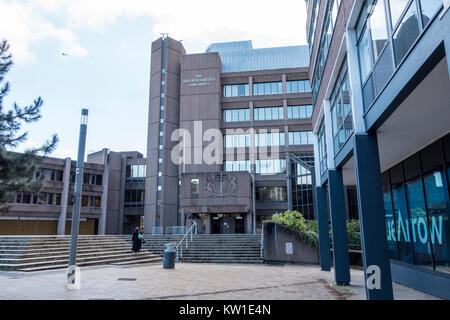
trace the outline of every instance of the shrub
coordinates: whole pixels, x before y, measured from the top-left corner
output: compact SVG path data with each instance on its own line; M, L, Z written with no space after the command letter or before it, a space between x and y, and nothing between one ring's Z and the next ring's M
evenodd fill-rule
M361 250L361 238L359 221L357 220L350 220L352 221L347 221L347 233L349 249L360 250Z
M296 211L287 211L283 213L277 213L273 214L271 220L266 220L262 223L271 222L276 223L298 232L300 236L304 241L313 246L317 248L318 246L318 235L317 230L311 227L310 221L306 221L302 214Z
M271 222L281 225L298 232L303 240L315 247L318 247L318 220L305 220L302 214L296 211L287 211L283 213L275 213L270 220L265 220L264 223ZM359 221L357 220L347 221L347 236L349 249L356 250L361 250L361 239ZM329 230L330 246L332 246L332 237L331 226L329 226Z

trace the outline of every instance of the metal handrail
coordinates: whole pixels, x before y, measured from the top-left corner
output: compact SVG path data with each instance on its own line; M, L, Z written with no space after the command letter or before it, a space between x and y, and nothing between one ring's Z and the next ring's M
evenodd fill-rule
M181 259L183 256L183 246L179 247L186 238L186 250L188 247L188 240L187 235L190 234L190 240L192 243L193 237L193 229L195 226L195 234L197 234L197 222L194 221L188 230L184 235L183 237L176 246L176 261L177 263L179 259L178 248L180 247L180 253Z
M260 249L260 257L263 258L263 254L264 238L264 225L263 225L261 233L261 237L260 244L261 242Z

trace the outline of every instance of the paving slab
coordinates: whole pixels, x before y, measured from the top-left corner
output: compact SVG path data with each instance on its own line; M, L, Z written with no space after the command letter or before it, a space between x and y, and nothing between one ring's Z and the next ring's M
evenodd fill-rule
M34 273L14 272L0 272L0 300L144 300L311 300L365 300L364 277L362 270L351 269L351 285L343 287L335 285L333 268L330 272L321 271L318 265L265 265L177 263L175 269L163 269L162 264L156 264L124 266L111 265L81 268L81 289L70 291L66 289L66 270L39 271ZM437 298L422 292L394 283L394 298L398 300L433 300Z

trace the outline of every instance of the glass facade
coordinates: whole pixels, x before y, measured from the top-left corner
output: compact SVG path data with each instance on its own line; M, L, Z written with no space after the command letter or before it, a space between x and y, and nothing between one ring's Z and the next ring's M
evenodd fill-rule
M250 121L250 113L248 108L246 108L241 109L231 109L223 110L223 117L222 121L225 122L239 122Z
M287 191L286 187L272 186L266 186L262 187L257 187L255 191L255 198L257 202L278 202L287 201Z
M297 93L310 92L311 90L310 83L309 85L309 80L296 80L294 81L286 81L286 93Z
M341 1L339 0L329 0L327 3L327 8L325 14L324 23L320 39L318 50L318 54L314 70L314 74L312 79L311 84L313 103L314 105L316 100L325 67L329 49L330 47L334 29Z
M246 148L250 147L250 135L248 134L241 134L239 135L224 135L224 148Z
M318 135L318 154L320 166L320 175L322 176L326 171L328 167L327 162L327 150L326 137L324 120L322 120L322 122L319 128Z
M389 79L402 62L414 43L432 18L442 6L442 1L434 0L367 0L364 4L356 29L358 41L358 52L363 93L364 107L366 111L383 89Z
M274 82L258 83L254 83L253 86L253 94L254 96L261 95L282 94L283 92L282 87L282 83L281 81L279 82Z
M145 190L141 189L136 189L132 190L125 190L125 202L124 206L127 208L136 207L144 207L145 195Z
M223 96L226 97L232 97L249 96L249 84L236 84L234 85L223 85Z
M290 132L288 133L289 139L289 145L312 145L313 143L313 138L312 131L298 131L296 132Z
M431 145L382 174L384 202L388 242L391 258L424 267L448 273L450 272L450 230L449 213L450 209L449 194L450 152L450 134Z
M146 176L146 165L127 165L126 170L126 177L127 179L140 178L145 178Z
M250 161L248 160L238 160L234 161L224 161L224 171L229 171L227 172L234 171L246 171L250 172Z
M96 185L102 185L102 175L89 174L85 173L83 176L83 184Z
M292 194L292 203L293 209L303 214L304 218L312 221L314 218L314 208L313 185L313 181L312 172L305 166L291 161L290 167ZM296 154L296 156L302 160L307 166L314 167L314 157L313 153Z
M40 193L36 194L28 193L17 193L15 199L15 203L25 204L29 204L52 205L61 205L61 194L49 193Z
M313 6L311 18L311 25L309 29L308 40L309 48L309 52L310 56L312 52L312 46L314 38L315 31L316 29L317 19L318 15L317 12L319 1L320 0L312 0L313 2Z
M347 70L347 62L345 61L341 69L333 91L331 97L331 113L333 133L334 149L335 155L337 153L354 131L351 103L351 93Z
M254 108L254 119L255 121L274 120L284 120L283 107L262 107L260 108Z
M296 106L288 106L287 109L288 115L288 119L310 119L312 116L313 110L313 106L311 105L300 105Z
M259 133L255 134L255 147L277 146L285 146L285 133L283 132L272 132L268 133Z
M256 160L256 174L274 174L285 173L286 171L286 160L284 159L270 159L266 160Z

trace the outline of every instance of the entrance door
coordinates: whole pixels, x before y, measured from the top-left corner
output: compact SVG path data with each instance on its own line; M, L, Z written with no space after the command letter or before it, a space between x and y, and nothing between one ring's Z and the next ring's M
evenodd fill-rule
M233 217L222 217L221 220L221 233L224 234L234 234L235 232L235 218Z
M244 220L242 216L240 216L235 218L235 233L245 233L245 227Z

